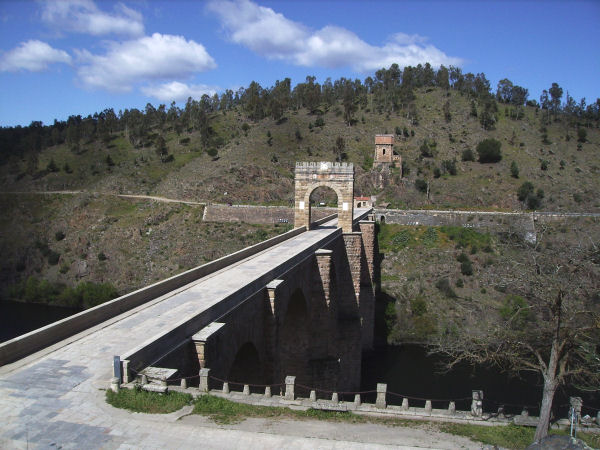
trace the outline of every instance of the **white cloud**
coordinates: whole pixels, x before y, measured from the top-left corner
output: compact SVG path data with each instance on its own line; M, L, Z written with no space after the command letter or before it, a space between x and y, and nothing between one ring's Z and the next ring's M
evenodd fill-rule
M134 84L146 81L167 80L188 77L195 73L216 68L216 63L202 45L191 40L187 41L183 36L155 34L120 43L112 43L105 55L95 55L86 50L77 51L81 65L78 70L79 77L84 84L90 87L97 87L116 92L130 91Z
M20 70L41 71L47 69L48 65L54 63L62 63L71 64L71 56L63 50L54 49L47 43L37 40L30 40L21 43L18 47L4 54L0 59L0 71L16 71Z
M390 66L393 62L403 66L429 62L434 66L445 65L458 65L462 62L460 58L451 57L432 45L425 45L426 38L416 35L397 33L383 46L375 46L368 44L351 31L337 26L328 26L316 31L310 30L302 24L290 20L269 8L260 6L248 0L226 1L212 0L208 5L209 10L216 13L232 41L245 46L260 55L270 59L286 60L301 66L316 66L332 68L348 66L358 71L364 72Z
M115 34L137 36L144 34L143 16L138 12L129 8L121 3L115 5L113 13L101 11L92 0L48 0L43 3L42 20L60 31L67 31L95 35Z
M212 96L217 92L217 88L203 84L195 85L189 85L176 81L153 86L142 87L141 91L147 95L155 98L162 102L167 103L173 101L183 101L190 97L197 99L201 97L205 94Z

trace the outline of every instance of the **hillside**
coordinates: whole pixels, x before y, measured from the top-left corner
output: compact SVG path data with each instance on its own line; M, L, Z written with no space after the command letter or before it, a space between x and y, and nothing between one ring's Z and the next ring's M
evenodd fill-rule
M435 77L406 86L408 67L400 83L392 67L362 82L342 79L319 86L311 77L291 90L288 79L267 90L254 83L236 93L188 101L184 108L146 105L145 110L105 111L85 118L76 115L48 127L36 121L26 128L0 129L0 200L4 212L0 235L2 292L31 276L71 285L81 280L110 281L122 293L210 260L283 230L283 228L201 223L202 207L117 199L109 194L146 194L191 201L292 206L294 162L342 159L354 163L356 175L355 195L377 195L377 202L400 208L524 210L528 206L516 196L522 183L531 182L540 210L599 212L600 133L597 104L575 108L555 102L541 105L522 97L517 103L492 95L484 75L454 73L451 84L440 69ZM396 133L395 151L403 157L403 174L398 166L385 173L373 169L374 135ZM477 145L486 138L501 142L501 161L494 163L477 163ZM84 191L77 195L53 196L33 194L57 190ZM413 69L428 74L426 66Z
M49 147L40 153L31 172L31 157L11 158L0 167L0 187L4 191L80 189L97 192L152 194L187 200L291 205L293 191L293 169L295 161L333 160L337 137L342 136L345 142L345 158L356 166L356 193L362 195L379 194L379 199L398 207L421 208L426 207L518 210L525 207L516 194L518 187L527 180L546 194L539 209L562 211L598 211L600 204L594 193L598 191L600 163L600 130L596 127L586 128L586 143L578 142L576 125L566 127L569 118L561 118L546 125L542 124L543 110L529 106L523 106L523 118L515 120L505 115L503 109L513 110L500 104L494 130L484 130L478 118L471 115L471 98L460 93L436 88L416 89L415 112L377 113L367 106L355 112L356 122L350 127L345 122L342 105L338 104L313 115L305 107L289 111L278 121L268 118L253 122L237 107L222 113L212 113L209 120L215 144L209 147L203 146L201 132L193 130L179 134L169 126L162 126L167 152L174 160L162 163L165 158L157 153L154 140L162 127L152 128L142 145L135 147L127 138L127 131L112 133L107 143L97 139L80 145L75 153L66 143ZM395 148L406 164L402 180L397 169L384 179L386 186L382 191L377 184L378 176L371 171L375 134L405 130L409 137L397 136ZM475 161L462 161L462 151L469 149L477 156L476 145L486 137L501 141L502 160L494 164L481 164ZM435 169L452 160L456 161L456 176L442 172L436 179ZM430 198L416 189L413 182L419 177L430 181ZM433 157L422 157L421 147L426 139L432 151ZM511 177L510 165L514 161L518 165L519 178ZM446 100L449 104L450 121L446 120L443 111ZM52 159L56 172L46 170ZM324 126L315 126L317 119L324 121Z

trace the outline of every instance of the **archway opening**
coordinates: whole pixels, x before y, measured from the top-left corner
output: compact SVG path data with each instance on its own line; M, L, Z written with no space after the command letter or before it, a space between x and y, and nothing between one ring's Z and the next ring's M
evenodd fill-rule
M312 226L314 222L319 220L327 216L337 213L337 209L339 200L337 193L331 187L325 186L318 186L310 193L309 200L309 208L311 208L310 215L310 225Z
M309 382L308 364L309 360L309 328L308 311L306 301L301 289L297 289L291 296L280 333L280 379L282 383L287 375L296 376L296 383L305 384Z
M260 358L257 349L250 341L240 347L235 357L229 372L228 381L236 383L253 384L264 384L264 380L263 369L260 363ZM237 385L231 387L236 390L241 390L242 386Z

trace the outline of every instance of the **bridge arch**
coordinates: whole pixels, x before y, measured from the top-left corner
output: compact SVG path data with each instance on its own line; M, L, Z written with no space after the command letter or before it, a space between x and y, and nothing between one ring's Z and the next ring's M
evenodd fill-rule
M310 338L311 333L309 315L309 306L305 296L301 288L297 288L292 293L287 303L287 307L284 313L282 324L280 328L279 341L280 380L282 380L288 375L294 375L299 383L307 382L309 374L308 369Z
M344 232L352 232L354 171L353 163L311 162L298 162L295 168L295 227L305 226L309 229L311 221L310 195L318 187L325 186L334 190L338 197L338 227L342 228Z
M241 345L237 352L231 365L227 379L228 381L249 384L263 384L264 382L263 366L261 363L259 353L255 345L251 342L246 342L245 344Z

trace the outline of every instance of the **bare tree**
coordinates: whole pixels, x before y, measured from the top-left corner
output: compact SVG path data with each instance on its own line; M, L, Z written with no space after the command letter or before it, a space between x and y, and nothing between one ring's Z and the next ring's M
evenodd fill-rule
M501 276L505 285L510 286L512 293L504 303L481 319L476 327L459 327L456 333L441 337L432 346L432 351L449 355L449 368L462 361L480 364L495 364L504 370L512 372L530 371L540 373L544 380L539 422L536 429L535 440L538 441L547 435L551 417L552 402L557 388L568 383L572 385L596 390L600 389L599 353L600 337L600 308L597 297L600 284L599 258L592 257L598 252L594 244L586 243L584 237L579 241L569 243L542 245L545 241L543 229L536 244L530 246L522 241L519 245L524 251L525 259L519 263L518 259L513 260Z

